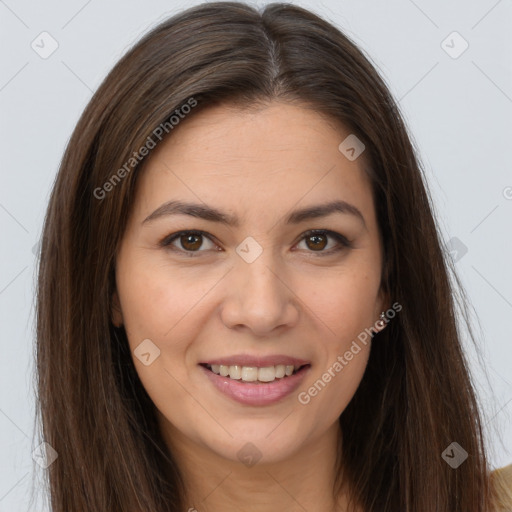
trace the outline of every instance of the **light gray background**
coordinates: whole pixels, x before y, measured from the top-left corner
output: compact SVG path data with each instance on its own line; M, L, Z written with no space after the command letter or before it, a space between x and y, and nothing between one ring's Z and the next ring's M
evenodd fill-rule
M512 0L454 1L450 2L418 0L368 1L307 1L293 2L309 8L335 23L363 48L380 71L400 104L426 170L446 243L456 236L468 250L456 265L481 324L479 341L490 383L484 379L476 353L469 351L484 411L493 467L512 463L512 353L510 321L512 314L512 246L510 242L512 211L512 160L510 149L512 138ZM104 0L36 1L0 0L0 148L1 172L0 205L1 248L0 287L1 348L0 369L0 512L29 511L27 496L38 473L33 471L32 452L37 443L33 430L33 299L36 262L33 250L39 239L49 193L65 146L79 116L94 91L117 60L146 31L167 16L199 2L181 1ZM42 59L30 46L43 30L49 32L60 46L48 59ZM455 30L469 43L469 48L456 59L447 54L440 43ZM448 39L453 52L462 48L460 41ZM44 510L42 503L29 510Z

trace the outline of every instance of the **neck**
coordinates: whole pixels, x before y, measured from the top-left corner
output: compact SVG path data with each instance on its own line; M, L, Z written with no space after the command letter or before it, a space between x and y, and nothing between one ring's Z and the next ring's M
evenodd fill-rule
M167 424L164 431L164 435L180 468L186 485L185 510L192 512L237 512L250 508L251 512L269 512L282 509L292 512L343 512L347 511L347 487L343 485L342 496L333 496L335 478L338 470L336 463L338 448L342 440L337 421L321 438L313 440L287 459L273 463L258 462L254 466L248 467L237 461L228 460L206 448L198 445Z

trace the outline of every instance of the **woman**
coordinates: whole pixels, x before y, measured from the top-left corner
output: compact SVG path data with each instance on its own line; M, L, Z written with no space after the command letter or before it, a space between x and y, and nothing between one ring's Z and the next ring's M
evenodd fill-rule
M420 167L396 104L380 77L358 48L334 27L302 8L275 3L261 12L240 3L212 3L193 8L162 23L142 39L113 69L88 105L71 138L55 184L45 222L39 278L37 329L38 394L44 439L59 455L48 468L52 511L276 510L340 511L487 512L505 504L506 479L493 486L483 441L482 422L456 325L454 291Z

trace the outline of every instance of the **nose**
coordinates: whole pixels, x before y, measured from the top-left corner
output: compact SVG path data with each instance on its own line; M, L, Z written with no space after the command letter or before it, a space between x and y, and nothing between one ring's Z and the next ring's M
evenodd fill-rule
M228 273L225 285L226 294L221 309L221 317L224 324L228 328L242 331L247 330L256 336L263 337L275 334L277 330L293 327L299 320L300 302L292 286L288 283L283 269L272 260L271 256L263 257L271 251L264 251L253 263L248 263L242 259L235 262L234 268Z

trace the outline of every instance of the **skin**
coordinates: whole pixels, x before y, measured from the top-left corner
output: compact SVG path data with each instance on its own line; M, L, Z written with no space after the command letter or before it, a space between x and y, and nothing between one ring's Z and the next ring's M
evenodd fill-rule
M155 405L163 436L183 472L187 488L187 505L201 512L246 510L249 502L253 512L280 510L301 511L346 510L346 494L332 499L337 444L342 442L337 420L356 392L366 367L371 343L365 344L353 358L306 406L298 402L297 393L309 389L365 329L372 327L389 304L381 288L382 248L369 180L363 170L364 155L350 162L337 147L351 132L303 106L274 102L248 110L224 105L209 108L183 121L171 136L154 149L141 176L133 208L117 254L113 322L126 328L132 353L143 340L150 339L160 350L160 356L147 366L134 356L134 364L144 386ZM240 353L255 355L286 354L311 361L311 369L299 389L275 404L264 406L243 405L221 394L204 375L197 363ZM142 223L154 210L171 199L204 203L241 218L238 228L184 215L166 216ZM337 213L287 226L282 220L293 210L337 199L347 201L361 210L365 223L353 215ZM319 250L302 235L309 229L327 229L344 235L353 245L346 249L332 237L321 237ZM249 264L234 251L247 236L254 237L264 252ZM196 229L211 234L188 246L186 237L176 239L170 247L161 247L158 242L174 232ZM262 456L256 465L248 468L238 460L237 453L248 441L257 447ZM191 245L200 249L189 256ZM340 252L328 251L339 246Z

